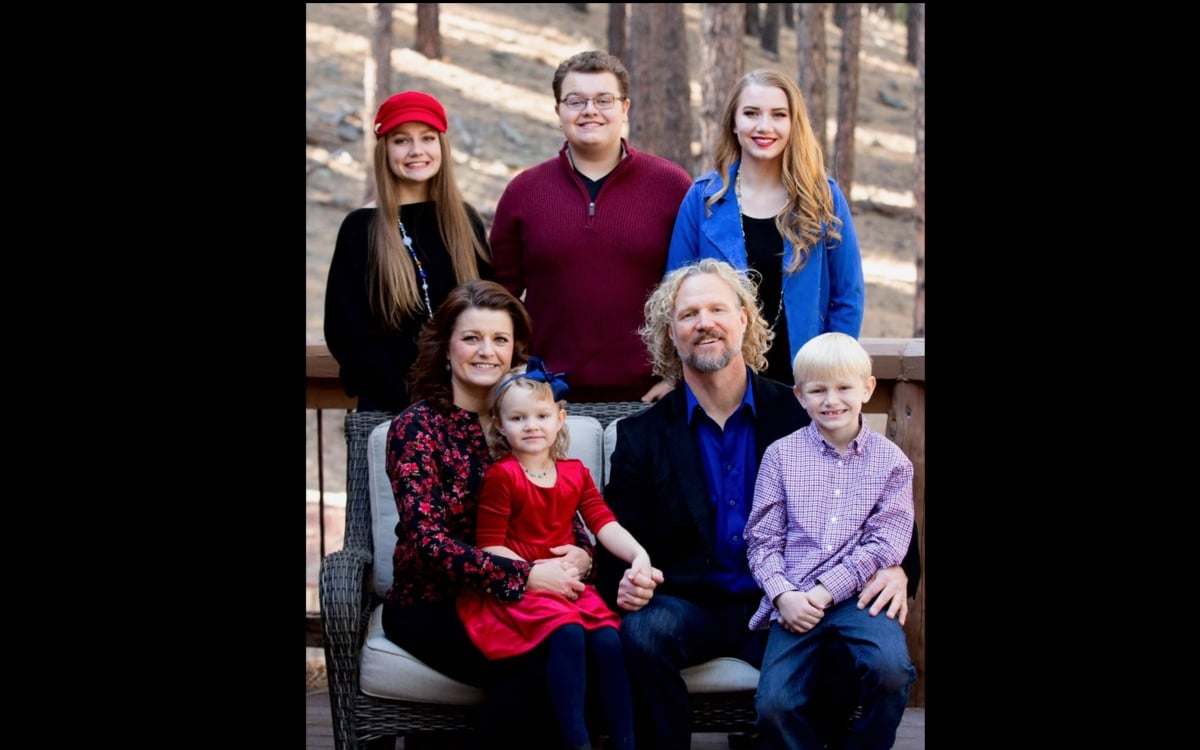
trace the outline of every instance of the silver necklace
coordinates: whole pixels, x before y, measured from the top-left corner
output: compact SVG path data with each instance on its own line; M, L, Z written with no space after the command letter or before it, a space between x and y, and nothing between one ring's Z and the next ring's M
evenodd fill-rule
M537 479L545 478L550 473L550 469L540 472L534 472L523 466L522 467L526 474L532 478Z
M399 230L402 236L402 240L415 264L421 280L421 285L425 303L428 310L430 319L432 319L434 310L429 297L427 275L413 247L413 242L412 238L408 236L402 221L398 219L398 224Z
M740 183L741 171L739 170L735 179L735 194L737 199L739 214L739 225L742 231L743 243L743 247L747 257L746 265L749 269L748 248L748 244L746 240L744 228L743 216L741 208L743 203ZM782 269L781 272L781 278L780 299L776 315L768 330L774 330L780 319L783 311L784 303L782 276Z

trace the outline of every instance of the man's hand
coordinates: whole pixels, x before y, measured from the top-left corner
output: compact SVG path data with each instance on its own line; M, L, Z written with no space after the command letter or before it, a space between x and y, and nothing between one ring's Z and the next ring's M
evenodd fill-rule
M867 582L858 600L858 609L863 609L871 604L869 615L877 616L886 605L888 619L899 619L899 623L904 626L908 612L907 595L907 577L900 564L877 570Z
M662 571L651 566L649 576L639 573L632 568L628 569L622 577L618 586L617 602L618 606L627 611L631 612L639 610L647 604L653 596L654 588L665 580Z

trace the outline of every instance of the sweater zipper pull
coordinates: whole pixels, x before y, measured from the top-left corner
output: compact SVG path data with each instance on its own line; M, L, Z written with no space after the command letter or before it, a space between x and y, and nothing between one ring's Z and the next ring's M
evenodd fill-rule
M595 205L594 201L590 202L589 201L588 216L590 218L594 218L595 209Z

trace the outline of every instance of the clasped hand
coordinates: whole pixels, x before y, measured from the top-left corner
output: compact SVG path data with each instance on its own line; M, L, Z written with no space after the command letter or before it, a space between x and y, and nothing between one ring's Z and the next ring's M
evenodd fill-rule
M558 594L571 601L576 601L585 588L582 578L590 568L590 556L580 547L572 545L553 546L550 551L558 557L534 560L527 583L527 590L543 590Z
M776 597L775 604L779 612L779 623L786 630L797 633L806 632L814 627L823 617L825 608L832 602L832 597L823 585L818 585L806 592L795 590L783 592Z
M632 561L630 568L625 571L618 585L617 602L618 606L627 611L636 611L644 607L653 596L655 587L664 581L664 576L661 570L649 565L649 558L640 555Z

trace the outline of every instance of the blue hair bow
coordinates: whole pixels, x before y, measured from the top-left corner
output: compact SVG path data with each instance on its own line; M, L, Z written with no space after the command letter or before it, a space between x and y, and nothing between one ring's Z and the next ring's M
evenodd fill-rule
M536 381L548 383L551 387L553 397L556 402L565 399L569 390L566 372L554 373L548 371L543 360L536 356L530 356L526 368L526 372L515 376L517 378L525 378Z

